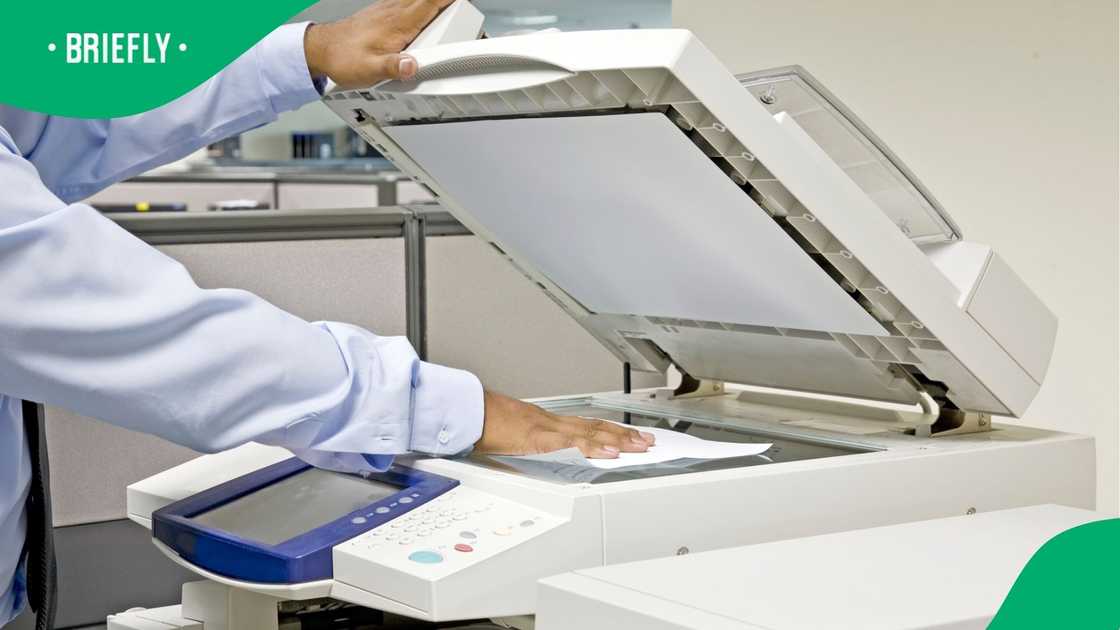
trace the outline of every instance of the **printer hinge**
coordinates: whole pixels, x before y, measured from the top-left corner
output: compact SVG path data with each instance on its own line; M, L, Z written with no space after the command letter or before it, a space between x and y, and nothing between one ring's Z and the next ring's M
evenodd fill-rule
M872 422L883 422L891 430L920 437L936 437L989 431L991 427L991 414L961 410L945 397L931 395L929 391L937 391L936 383L927 388L915 383L921 412L897 410L860 402L808 397L795 392L758 391L751 389L741 390L736 398L737 402L783 410L781 416L787 420L813 419L819 414L852 418Z
M987 413L961 410L954 407L950 408L942 406L934 423L930 425L923 425L930 436L935 437L991 431L991 416Z
M961 410L948 397L949 389L944 383L927 379L920 374L899 369L895 373L908 381L918 393L922 413L919 417L912 434L921 437L931 437L957 435L982 432L991 430L991 417L989 413Z
M983 432L991 430L991 417L989 413L961 410L947 398L945 389L933 383L917 385L923 411L922 418L914 429L914 434L921 437L935 437Z
M656 398L669 400L678 399L696 398L721 395L725 393L724 381L708 379L698 379L677 367L681 375L681 383L674 389L661 389L656 392Z

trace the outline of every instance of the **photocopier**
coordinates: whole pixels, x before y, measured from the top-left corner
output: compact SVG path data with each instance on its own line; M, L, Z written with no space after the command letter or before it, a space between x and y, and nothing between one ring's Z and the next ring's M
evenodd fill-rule
M291 611L368 609L433 622L487 620L519 628L533 627L539 580L575 570L936 518L1044 504L1093 508L1095 479L1093 438L992 421L1024 414L1043 381L1056 338L1057 318L990 247L968 241L926 188L857 118L803 69L790 67L735 76L691 33L683 30L557 32L479 39L482 18L464 1L447 10L410 51L421 66L415 80L328 92L324 104L532 282L617 358L638 370L680 373L678 387L555 397L533 401L552 411L678 431L715 441L771 443L764 454L601 469L568 462L473 456L460 459L400 458L387 472L362 478L312 469L282 450L253 444L193 460L128 487L128 517L153 531L153 544L201 579L184 586L182 606L112 616L109 628L155 627L276 630Z

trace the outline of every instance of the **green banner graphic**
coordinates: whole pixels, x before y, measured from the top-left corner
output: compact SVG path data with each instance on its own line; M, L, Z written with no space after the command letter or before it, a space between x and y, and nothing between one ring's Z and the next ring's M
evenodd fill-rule
M207 80L281 24L312 4L314 0L248 0L172 2L153 0L130 0L82 1L0 0L0 20L5 32L0 41L0 53L6 72L0 87L0 104L52 114L79 117L119 117L145 111L169 102Z
M1042 546L1025 566L989 627L990 630L1018 630L1031 628L1094 630L1117 630L1120 626L1120 518L1087 523L1061 533Z

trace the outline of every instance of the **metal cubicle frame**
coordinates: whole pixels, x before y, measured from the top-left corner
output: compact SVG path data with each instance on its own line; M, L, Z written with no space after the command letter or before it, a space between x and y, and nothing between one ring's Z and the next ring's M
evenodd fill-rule
M402 238L404 242L406 307L406 335L421 359L427 359L426 240L430 236L471 235L470 231L436 203L416 204L331 210L257 211L111 214L105 215L131 233L152 245L381 238Z

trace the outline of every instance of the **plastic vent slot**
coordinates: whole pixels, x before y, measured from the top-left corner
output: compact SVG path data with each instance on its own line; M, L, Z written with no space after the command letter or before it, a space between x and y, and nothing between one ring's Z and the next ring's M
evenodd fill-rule
M590 110L609 110L622 108L663 110L666 103L695 103L695 97L664 69L633 69L628 70L585 72L574 74L553 82L524 88L461 96L439 96L403 93L383 94L375 91L355 90L336 92L325 99L335 109L345 107L348 101L361 100L372 118L382 125L442 120L534 114L562 113ZM421 70L417 77L419 81L507 69L512 71L541 69L558 70L553 66L521 57L499 56L477 56L434 64Z
M552 69L558 69L558 67L529 58L507 55L479 55L466 57L430 64L420 69L414 77L416 82L459 76L466 76L485 73L499 72L503 70Z

